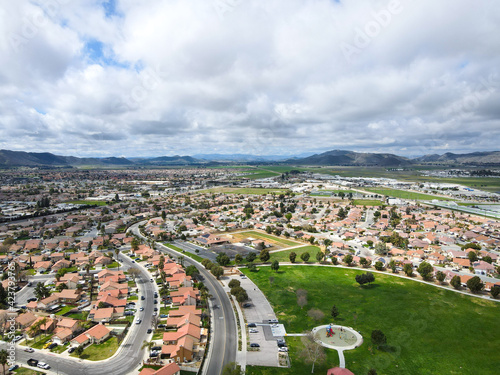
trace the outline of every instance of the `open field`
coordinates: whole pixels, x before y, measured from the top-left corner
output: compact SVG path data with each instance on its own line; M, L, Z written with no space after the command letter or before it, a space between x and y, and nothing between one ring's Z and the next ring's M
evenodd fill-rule
M77 201L73 201L67 202L65 203L73 204L92 205L99 206L103 206L107 205L107 202L103 201L79 200Z
M358 199L357 199L352 200L352 201L354 205L365 206L379 206L383 204L383 202L379 200Z
M291 252L295 252L297 255L295 263L304 263L300 257L304 252L309 252L310 258L308 262L313 262L311 263L317 262L316 258L316 254L320 251L320 248L316 246L309 246L305 245L305 246L293 249L276 252L270 254L270 262L277 260L281 263L282 262L290 262L289 256Z
M259 287L266 295L279 319L289 333L296 333L333 321L330 315L331 305L336 305L340 313L334 323L353 327L360 331L364 339L363 345L355 350L345 352L346 366L356 374L366 374L370 368L375 368L379 374L492 374L498 374L498 348L500 341L500 326L494 323L497 319L499 304L495 302L467 296L409 280L388 275L375 274L376 281L373 285L362 288L354 281L354 276L362 271L330 267L308 266L282 266L277 274L268 267L261 267L257 273L242 269ZM291 374L304 373L302 361L297 354L295 347L297 341L288 337L292 358L292 369L251 368L248 374ZM387 337L388 350L383 351L377 349L371 344L370 333L375 329L381 330ZM315 373L323 374L330 368L338 365L338 358L335 351L328 351L328 363L316 366ZM297 304L297 298L295 292L300 288L308 291L308 303L302 310ZM320 309L326 316L316 322L306 313L312 308ZM272 275L274 279L271 286L269 279Z
M220 188L214 188L201 191L203 193L214 193L237 194L244 194L259 195L276 193L277 194L283 194L287 192L287 189L282 189L276 188L272 189L264 188L229 188L224 187Z
M255 231L243 231L245 232L230 233L236 241L234 242L238 242L244 239L250 238L263 240L271 243L275 246L281 248L285 247L301 245L301 242L286 239L283 237L279 237L272 235Z
M394 189L384 188L368 188L363 190L365 190L376 194L393 197L398 198L408 199L415 200L430 200L434 199L443 200L451 200L453 199L443 197L414 192Z

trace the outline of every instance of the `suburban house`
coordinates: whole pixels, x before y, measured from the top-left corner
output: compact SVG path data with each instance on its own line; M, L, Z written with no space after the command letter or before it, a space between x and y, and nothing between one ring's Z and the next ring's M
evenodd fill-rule
M106 328L103 324L98 324L83 333L70 341L71 344L77 346L81 345L85 345L89 343L93 343L98 344L104 342L110 335L112 331Z
M180 368L177 364L172 362L157 370L150 368L145 368L138 374L141 375L180 375Z

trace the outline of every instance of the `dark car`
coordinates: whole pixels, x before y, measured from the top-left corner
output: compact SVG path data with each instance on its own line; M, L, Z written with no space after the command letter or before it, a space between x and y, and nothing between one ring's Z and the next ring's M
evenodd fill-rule
M147 334L148 334L152 333L152 329L151 328L147 330Z
M160 346L155 346L150 349L153 351L161 351L162 349L162 347Z
M154 304L158 304L158 302L155 298L154 303Z
M259 348L260 348L260 345L257 343L252 343L251 342L250 347Z
M248 303L247 303L243 304L244 309L245 308L248 308L252 306L252 304Z
M51 350L57 347L58 345L57 343L53 343L49 345L48 349Z
M37 366L39 361L35 359L30 358L27 362L28 365L35 367Z
M18 369L20 367L16 364L14 365L10 367L9 367L8 371L14 371Z
M27 299L27 302L33 302L39 300L35 297L34 297Z
M256 324L254 323L248 323L247 326L250 327L256 327Z
M68 353L73 353L76 349L76 347L71 347L68 349Z
M145 300L145 296L141 296L141 300Z
M156 327L159 328L166 328L166 325L164 324L160 324Z
M155 306L154 311L157 312L158 310L157 306L156 308Z

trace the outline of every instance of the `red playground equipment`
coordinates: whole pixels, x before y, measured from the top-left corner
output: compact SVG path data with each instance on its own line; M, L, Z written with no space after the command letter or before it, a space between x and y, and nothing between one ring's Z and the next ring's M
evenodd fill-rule
M332 337L335 333L330 325L326 327L326 337Z

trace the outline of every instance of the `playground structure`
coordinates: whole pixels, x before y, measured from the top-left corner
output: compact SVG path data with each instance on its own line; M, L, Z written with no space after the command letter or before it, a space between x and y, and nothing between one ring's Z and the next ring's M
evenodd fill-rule
M353 349L361 345L363 341L362 336L352 328L331 324L317 327L312 330L315 340L323 346L332 349L348 350Z

